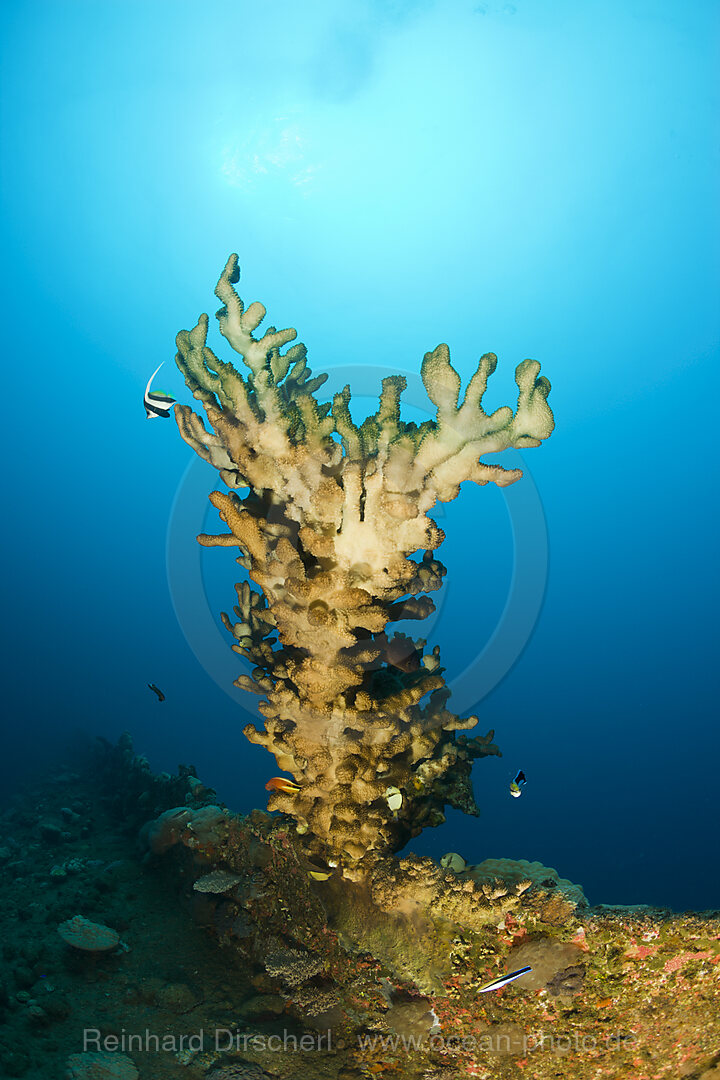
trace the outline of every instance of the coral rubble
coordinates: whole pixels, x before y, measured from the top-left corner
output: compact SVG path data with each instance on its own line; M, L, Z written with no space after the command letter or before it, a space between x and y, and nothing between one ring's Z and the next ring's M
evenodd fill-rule
M456 732L476 726L477 716L462 719L450 712L438 646L427 652L425 640L387 632L390 623L423 619L435 609L428 593L440 588L445 569L433 554L445 537L429 514L437 502L455 499L463 481L509 485L522 474L479 461L488 452L537 446L553 432L553 417L547 402L550 385L536 361L524 360L517 368L518 404L486 413L481 402L497 361L494 354L484 354L460 401L461 382L444 343L425 355L420 373L437 417L417 425L400 419L403 376L384 378L377 411L358 424L351 418L349 386L323 404L315 396L327 376L310 376L304 344L293 344L296 330L268 328L260 338L254 335L266 312L259 302L245 307L234 287L240 277L235 254L228 261L214 292L224 305L217 314L221 333L249 370L245 376L207 347L208 315L177 336L177 363L194 397L203 404L211 429L186 405L174 410L182 438L217 470L230 491L214 491L209 497L229 531L198 537L202 545L238 547L238 561L260 592L244 581L236 585L235 618L222 614L236 651L254 665L251 675L241 674L235 684L262 696L263 731L248 724L244 734L273 753L281 769L293 775L300 792L275 790L268 806L293 816L310 852L333 855L349 878L361 879L371 859L396 850L424 827L442 822L445 804L477 814L469 777L474 758L498 753L491 737L457 737Z
M548 870L523 879L472 878L472 865L439 867L429 859L379 859L364 882L311 877L310 862L289 819L256 811L245 817L228 812L185 768L179 776L153 776L125 736L117 748L100 743L86 766L55 774L19 796L2 815L4 871L0 883L0 1076L45 1080L51 1076L164 1080L366 1080L378 1076L409 1080L461 1080L465 1077L600 1080L715 1080L720 1062L720 920L717 913L678 913L648 908L588 907ZM66 945L56 930L77 913L120 934L127 947L91 953ZM159 854L152 849L152 823L183 807L190 811ZM477 992L488 979L527 964L533 971L491 995ZM55 841L38 829L40 821L64 822L67 807L75 814ZM60 879L51 871L59 858L77 868ZM209 878L219 888L204 892L193 887ZM556 912L548 911L553 895L563 900Z

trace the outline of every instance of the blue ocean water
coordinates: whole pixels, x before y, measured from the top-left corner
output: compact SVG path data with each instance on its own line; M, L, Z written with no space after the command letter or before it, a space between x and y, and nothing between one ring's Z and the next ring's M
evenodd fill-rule
M190 761L234 808L262 807L275 762L240 733L256 703L221 681L234 662L218 628L217 612L232 605L236 568L229 552L194 548L215 474L198 464L170 421L146 422L141 398L149 374L164 360L159 382L183 402L191 399L173 363L175 333L218 305L211 291L230 251L240 253L242 298L263 301L274 326L296 326L315 370L359 386L357 416L389 371L418 372L423 354L445 340L464 380L487 350L500 356L489 402L514 403L514 365L531 355L550 379L557 427L548 444L522 454L526 477L509 490L467 488L436 516L448 538L438 554L448 569L443 599L427 633L483 732L493 727L504 757L475 764L479 820L449 811L447 824L411 844L420 853L537 859L583 886L592 903L654 903L680 909L718 907L717 812L717 481L714 402L720 320L718 7L710 2L385 2L93 4L71 1L8 4L2 10L2 218L4 325L3 733L2 788L6 795L35 771L68 759L67 740L77 729L115 739L126 728L157 770ZM487 645L502 629L518 654L482 667ZM507 784L520 767L529 779L521 800L510 799ZM159 704L146 683L160 685L167 699ZM407 416L425 416L413 397Z

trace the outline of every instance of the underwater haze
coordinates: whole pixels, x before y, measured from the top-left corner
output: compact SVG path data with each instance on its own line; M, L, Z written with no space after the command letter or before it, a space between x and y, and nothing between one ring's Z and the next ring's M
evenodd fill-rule
M492 729L503 756L477 761L473 774L479 819L448 809L447 822L408 845L418 854L537 860L582 886L591 903L656 904L677 910L718 908L718 589L716 391L720 323L719 8L715 2L522 0L182 2L14 2L2 8L2 220L4 324L3 734L2 791L6 797L43 769L71 762L77 732L116 740L125 729L156 771L190 762L233 810L264 806L276 762L241 733L257 712L257 698L231 686L243 668L220 621L242 576L229 551L199 549L194 536L215 526L206 495L219 482L164 418L148 423L142 401L146 382L162 361L156 383L183 403L193 400L174 362L176 332L220 306L211 292L231 251L240 255L240 297L267 305L267 325L296 327L314 372L330 372L329 392L351 383L354 418L370 413L384 376L407 374L406 418L430 416L417 374L424 354L444 341L465 383L489 350L500 359L488 393L493 408L515 399L514 366L532 356L549 379L556 431L541 447L496 457L526 475L509 489L464 485L458 498L432 513L447 536L437 555L449 568L434 617L414 629L440 648L454 708ZM508 786L519 769L528 777L521 798L511 798ZM211 345L224 360L228 349L211 317Z

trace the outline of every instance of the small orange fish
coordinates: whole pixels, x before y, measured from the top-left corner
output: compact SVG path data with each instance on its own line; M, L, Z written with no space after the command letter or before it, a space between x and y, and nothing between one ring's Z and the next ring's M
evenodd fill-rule
M292 781L286 778L278 777L273 777L265 785L266 790L273 791L281 791L290 794L296 794L302 789Z

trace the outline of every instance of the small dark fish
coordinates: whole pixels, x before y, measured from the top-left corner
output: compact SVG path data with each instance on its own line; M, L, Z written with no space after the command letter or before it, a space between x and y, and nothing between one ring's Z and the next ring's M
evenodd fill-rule
M386 658L389 664L406 673L411 673L420 669L421 655L416 648L413 640L405 635L398 634L388 640L385 652Z
M161 702L165 700L165 696L161 690L153 683L147 683L148 687L157 695L159 701Z
M532 970L531 966L526 966L522 968L502 976L499 976L479 988L478 993L483 993L499 989L507 985L511 982Z
M510 785L510 793L514 798L518 798L522 793L522 789L526 782L526 778L523 771L519 771Z
M147 384L144 396L144 404L147 418L151 419L159 417L168 418L172 407L177 401L164 391L151 391L150 387L153 379L163 365L162 362L150 378Z

